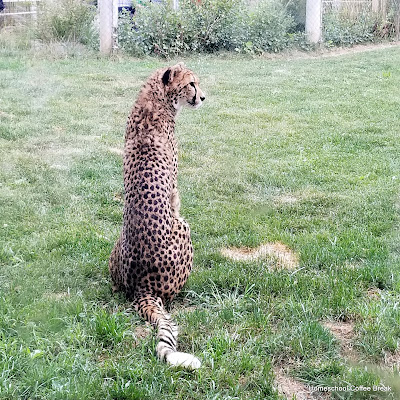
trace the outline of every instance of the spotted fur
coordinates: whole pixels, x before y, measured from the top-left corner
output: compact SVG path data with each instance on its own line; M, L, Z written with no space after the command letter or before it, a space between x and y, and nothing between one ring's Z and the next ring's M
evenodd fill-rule
M175 119L182 106L197 108L201 105L205 98L199 86L197 77L181 63L174 66L158 70L150 77L141 90L128 120L125 137L124 160L124 177L125 199L122 232L114 247L109 262L109 268L113 283L113 289L123 291L133 302L137 311L157 329L158 342L156 351L159 358L173 365L180 365L190 368L198 368L201 362L193 355L177 352L178 329L163 305L170 302L183 287L192 269L193 253L189 226L179 213L180 202L177 184L177 145L175 137Z

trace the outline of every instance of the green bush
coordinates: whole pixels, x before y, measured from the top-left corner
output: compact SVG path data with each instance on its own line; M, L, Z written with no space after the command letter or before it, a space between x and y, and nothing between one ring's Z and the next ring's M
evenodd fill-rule
M355 18L350 16L346 13L332 11L332 12L325 14L323 20L323 35L325 43L335 45L354 45L354 44L366 42L374 40L374 29L376 25L376 20L370 13L364 12L359 15Z
M136 12L133 18L127 12L120 18L118 35L121 48L134 55L157 54L167 57L188 52L214 52L223 50L259 53L269 51L278 51L288 46L291 42L288 32L293 23L292 18L285 13L285 9L279 1L263 0L255 7L250 7L245 0L202 0L200 4L193 0L181 0L179 10L174 11L168 3L160 4L148 4L136 7Z
M286 14L284 7L278 2L264 0L259 2L257 6L252 11L251 9L246 19L247 31L247 35L246 46L253 48L255 52L277 52L289 46L290 42L290 38L288 34L293 25L293 18Z
M243 15L246 11L245 4L243 0L202 0L200 4L192 0L184 0L181 4L183 19L188 22L188 28L191 33L191 44L190 46L191 50L198 50L206 52L213 52L221 50L232 50L242 43L243 31Z
M187 50L188 37L186 37L188 33L181 11L175 11L167 4L159 4L149 3L148 5L136 7L136 12L134 18L127 12L123 13L119 20L118 29L118 39L120 47L129 53L140 56L142 55L155 54L165 56L175 54L179 54Z
M43 2L38 14L36 34L39 39L47 42L54 41L73 41L87 44L91 42L96 34L94 27L95 7L87 1L81 0L58 0L50 1L48 0Z
M306 0L282 0L282 3L285 7L288 14L292 16L294 21L293 32L305 32L306 12Z

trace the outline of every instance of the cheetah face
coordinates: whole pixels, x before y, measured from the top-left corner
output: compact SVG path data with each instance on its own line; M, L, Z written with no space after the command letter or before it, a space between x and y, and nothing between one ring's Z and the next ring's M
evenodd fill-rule
M191 108L196 109L200 107L205 99L205 95L199 86L199 81L192 71L186 68L182 62L176 65L167 69L162 76L162 80L165 86L167 97L171 98L175 109L180 110L183 106L187 106Z
M190 79L189 83L182 88L179 94L178 101L181 106L187 106L196 109L200 107L205 99L205 96L199 86L198 79L192 73L192 79Z

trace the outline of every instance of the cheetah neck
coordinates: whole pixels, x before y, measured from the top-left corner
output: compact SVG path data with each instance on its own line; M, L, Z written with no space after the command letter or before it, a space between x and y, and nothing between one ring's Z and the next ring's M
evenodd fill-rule
M140 94L136 104L141 106L157 114L162 115L165 117L167 116L172 119L175 120L181 108L179 104L174 104L174 99L158 88L153 88L155 87L151 84L145 85Z

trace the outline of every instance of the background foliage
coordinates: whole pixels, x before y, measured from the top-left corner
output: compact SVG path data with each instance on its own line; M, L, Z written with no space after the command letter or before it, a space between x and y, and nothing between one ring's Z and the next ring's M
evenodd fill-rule
M376 17L366 12L361 13L357 18L350 17L347 13L335 12L331 12L324 15L323 24L323 30L324 40L327 44L340 45L354 45L354 44L366 42L374 40L375 36L374 32L377 26L377 21Z
M293 18L287 14L284 7L280 1L268 1L264 0L253 6L248 5L245 0L205 0L199 3L188 0L182 0L179 11L174 11L169 4L156 4L150 3L145 6L137 6L133 18L127 13L122 17L119 27L119 42L122 48L133 55L157 54L165 56L169 56L191 51L204 52L208 53L223 50L258 53L271 51L276 52L288 47L293 40L293 35L288 35L294 24Z
M134 13L120 11L117 36L120 50L135 56L156 55L164 57L197 53L231 52L257 54L268 52L279 52L288 48L312 49L316 47L308 43L305 31L306 0L179 0L179 10L173 10L170 1L151 2L147 0L133 0ZM399 33L400 7L399 0L388 0L386 12L379 15L372 13L370 5L360 6L360 12L354 12L354 8L346 6L338 8L324 2L323 13L323 44L330 46L345 46L396 37ZM40 6L37 20L30 31L31 35L42 42L80 43L98 49L99 45L99 23L97 2L92 0L43 0Z
M61 1L46 1L41 5L35 30L36 37L46 42L53 41L70 41L79 42L85 44L90 44L97 35L95 27L93 22L96 14L96 9L94 5L88 1L76 0L65 0Z

